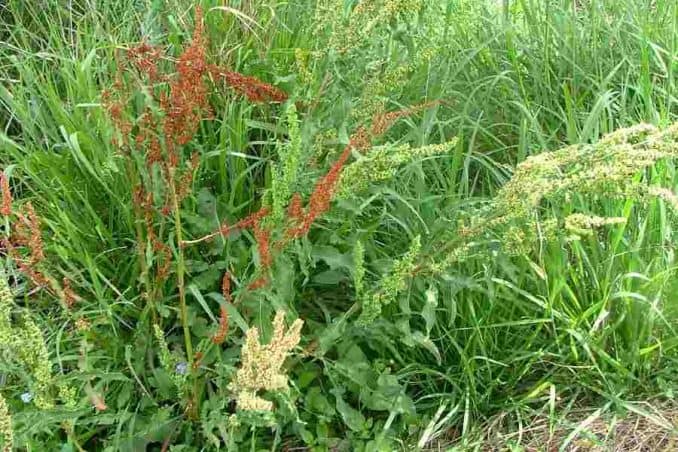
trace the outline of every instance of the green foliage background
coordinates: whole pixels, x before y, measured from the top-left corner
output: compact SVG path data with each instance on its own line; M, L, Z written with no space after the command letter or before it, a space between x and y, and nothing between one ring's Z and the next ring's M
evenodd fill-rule
M433 446L436 440L482 450L481 432L488 417L504 412L509 429L530 416L547 415L554 424L577 406L598 406L611 413L640 410L632 400L674 397L677 373L675 221L669 201L606 198L574 191L556 204L539 206L561 221L573 211L626 219L624 224L605 227L578 239L533 240L517 252L505 252L508 230L484 239L482 252L434 272L417 272L417 262L445 262L446 250L468 240L458 228L497 196L520 162L546 151L597 142L605 133L644 122L665 128L677 120L678 4L674 0L478 1L202 1L212 62L277 85L292 96L287 105L256 105L222 90L211 93L216 120L204 121L188 147L201 153L201 164L182 212L186 237L197 238L256 211L273 190L274 177L294 158L299 170L285 182L307 196L357 128L376 113L439 101L398 121L377 143L376 154L353 155L355 178L308 234L275 259L270 287L247 295L245 287L260 258L249 231L187 249L188 318L195 343L207 344L219 320L222 273L231 272L239 305L229 307L231 326L226 343L204 354L199 380L201 403L197 418L190 419L171 368L162 366L150 317L145 314L137 263L130 183L122 156L111 143L114 128L101 104L101 91L113 83L117 52L144 39L176 56L191 36L195 1L8 0L0 10L0 158L18 205L30 199L41 217L50 273L71 279L80 300L68 313L47 293L35 292L8 257L2 256L14 297L13 319L27 312L43 333L54 377L75 389L75 407L60 403L47 411L21 399L34 380L11 359L0 354L0 390L11 412L15 445L26 450L161 450L273 450L303 445L314 450L411 450ZM245 330L254 325L270 336L270 321L278 308L305 321L299 350L287 363L290 391L268 395L277 407L273 413L235 413L228 386L238 366ZM184 360L175 278L170 273L157 306L169 352ZM633 182L678 189L671 158L634 173ZM88 391L104 396L108 409L95 412ZM365 316L362 309L379 295L378 315ZM75 319L86 319L92 326L84 333L74 328ZM424 146L452 143L434 153Z

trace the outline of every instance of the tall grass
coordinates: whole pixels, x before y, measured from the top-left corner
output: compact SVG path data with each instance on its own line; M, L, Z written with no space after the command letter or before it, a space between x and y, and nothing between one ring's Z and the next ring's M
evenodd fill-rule
M578 240L534 241L518 253L505 252L501 231L480 254L431 274L408 262L408 253L428 262L441 260L447 243L465 243L457 226L501 193L520 161L567 145L595 143L608 132L643 122L665 128L677 120L678 4L670 0L375 2L203 2L210 63L271 83L290 94L289 103L254 103L216 84L209 98L215 118L202 123L184 152L198 151L201 159L178 223L162 223L174 261L184 259L186 313L179 313L178 270L158 282L152 315L139 256L156 256L140 245L131 189L135 175L125 168L126 158L111 141L117 132L100 94L113 86L123 53L143 40L166 50L168 66L192 37L195 2L8 1L0 10L0 158L18 208L30 200L41 218L48 274L57 282L68 279L78 298L72 309L60 308L57 290L37 290L6 254L3 259L13 293L12 320L28 313L41 328L54 374L76 390L75 409L62 402L48 412L21 400L34 380L12 356L0 361L0 391L11 414L15 445L29 449L138 450L176 448L251 450L304 446L319 450L382 450L427 448L440 441L485 451L481 433L489 418L499 414L510 431L536 415L546 417L553 433L560 420L581 406L601 408L598 415L640 412L659 422L636 401L673 397L677 371L675 225L669 203L660 200L608 199L576 193L545 210L560 220L575 212L625 218L625 224L601 229ZM387 177L365 170L366 190L351 185L314 224L309 234L286 243L262 271L261 227L270 231L273 242L286 231L281 219L200 241L225 224L232 225L275 200L278 174L296 145L300 161L290 191L307 201L361 125L369 129L374 117L409 108L389 129L372 137L372 151L346 153L347 165L359 165L380 150L386 157ZM233 384L248 358L240 353L248 330L256 325L264 343L271 335L273 314L281 309L304 322L300 346L286 365L288 389L264 394L276 409L252 414L233 405ZM634 181L678 189L673 162L664 160L634 176ZM362 307L391 293L374 321L365 325ZM442 152L396 153L442 143L453 143ZM226 312L229 324L223 345L212 342ZM247 287L264 271L269 283L259 291ZM152 103L141 88L132 109ZM200 355L186 354L186 334ZM8 237L12 220L5 219L2 237ZM227 271L232 291L221 291ZM183 249L181 240L199 242Z

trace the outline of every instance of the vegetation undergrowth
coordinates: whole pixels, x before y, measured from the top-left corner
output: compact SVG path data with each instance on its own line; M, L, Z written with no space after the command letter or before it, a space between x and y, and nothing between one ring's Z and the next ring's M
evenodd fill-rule
M172 0L167 2L10 0L0 7L0 222L0 445L9 450L419 450L446 444L451 448L485 450L498 442L483 431L498 415L507 429L521 429L525 419L548 418L547 432L565 449L599 417L631 412L674 434L676 428L637 401L673 399L678 372L675 245L678 136L675 72L678 67L678 4L671 0L503 1L322 0L231 2ZM597 408L568 435L557 434L559 421L583 406ZM522 447L514 434L499 447Z

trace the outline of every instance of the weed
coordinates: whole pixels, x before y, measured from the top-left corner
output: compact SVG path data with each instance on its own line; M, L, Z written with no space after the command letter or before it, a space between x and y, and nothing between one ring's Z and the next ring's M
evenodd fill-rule
M598 421L629 414L671 434L664 415L636 401L672 399L677 381L675 251L676 64L678 53L678 5L672 0L422 2L393 0L257 2L147 2L27 2L9 0L0 9L0 233L2 252L0 287L0 442L2 450L193 450L416 450L451 446L453 450L532 447L538 440L525 433L525 419L536 420L543 443L564 448L606 441Z

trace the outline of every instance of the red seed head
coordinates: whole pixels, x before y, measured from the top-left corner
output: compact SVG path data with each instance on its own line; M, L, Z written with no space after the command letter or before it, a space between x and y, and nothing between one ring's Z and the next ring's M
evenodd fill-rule
M228 332L229 324L229 317L226 309L223 305L220 309L220 313L219 324L217 330L212 337L212 342L218 346L224 342Z
M62 279L63 301L67 308L72 308L76 302L78 298L77 294L72 290L70 280L65 277Z
M276 87L252 76L247 76L234 71L222 70L216 67L211 67L211 71L214 78L221 78L235 91L252 102L258 103L265 102L284 102L288 97L287 93Z
M158 62L162 56L162 50L156 47L150 45L145 42L143 42L135 47L130 48L127 52L127 58L136 68L139 72L147 77L149 81L154 82L159 81Z
M0 172L0 189L2 193L2 199L0 205L0 215L7 216L11 215L12 209L12 204L13 200L9 184L9 178L2 172Z
M270 247L270 231L261 225L261 221L257 220L253 227L254 236L257 244L261 268L269 268L272 262L272 257Z
M30 202L26 203L27 219L27 225L30 235L30 242L27 244L31 251L31 261L33 264L37 264L43 261L45 257L43 243L40 228L40 220L36 213L34 208Z
M10 240L5 240L3 243L8 252L19 268L35 285L39 287L48 285L49 281L41 272L40 267L45 259L44 249L40 227L40 221L30 201L17 214L18 220L14 222ZM27 257L19 251L16 247L22 247L28 251Z
M291 220L293 224L298 224L302 220L304 215L301 196L297 191L292 197L289 205L287 211L289 219Z
M260 276L262 277L259 277L249 284L247 288L252 291L255 291L260 289L264 287L269 283L269 279L265 276Z
M373 137L377 137L383 135L398 119L409 116L427 108L440 104L442 102L437 100L424 103L400 110L392 112L377 114L372 119L372 123L370 132Z
M222 288L222 294L225 300L230 303L232 302L231 293L231 276L229 272L225 272L222 279L221 290Z

